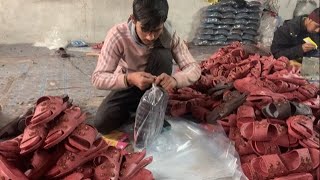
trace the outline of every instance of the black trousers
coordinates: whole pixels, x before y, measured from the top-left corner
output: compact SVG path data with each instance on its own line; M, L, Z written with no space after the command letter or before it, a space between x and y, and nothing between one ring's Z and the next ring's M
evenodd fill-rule
M109 133L109 132L118 128L130 119L130 113L135 112L139 104L141 98L145 91L142 91L138 88L134 86L124 90L112 91L103 101L99 107L96 116L94 124L101 134L105 134ZM145 71L153 75L157 76L163 73L171 75L172 71L172 55L170 49L166 49L161 47L162 48L154 48L149 56L147 66Z

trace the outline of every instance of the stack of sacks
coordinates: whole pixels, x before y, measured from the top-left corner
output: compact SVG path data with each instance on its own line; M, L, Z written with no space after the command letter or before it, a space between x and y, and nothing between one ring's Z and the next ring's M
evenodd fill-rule
M183 116L189 113L198 121L207 127L215 127L210 124L220 124L230 139L235 142L235 147L240 157L244 174L250 179L309 179L320 179L319 155L320 107L320 93L319 86L309 83L300 75L299 70L289 65L288 59L283 57L275 59L271 56L261 56L257 54L248 54L238 42L220 49L207 60L201 63L202 75L198 82L189 87L180 89L170 95L168 111L172 116Z
M204 12L202 21L196 36L194 40L194 45L226 45L232 43L230 42L238 41L242 42L246 44L251 44L256 43L257 30L258 30L260 24L260 20L261 6L260 2L254 1L242 4L233 0L223 0L218 3L210 6L204 11Z
M71 180L94 179L122 179L149 180L153 179L152 173L143 167L152 162L152 157L144 158L147 152L143 151L130 154L125 151L108 145L94 127L85 123L86 118L86 114L82 112L80 108L71 104L68 96L46 96L38 99L33 113L19 120L25 122L26 126L23 133L11 139L0 142L0 177L5 180L44 179L62 179Z

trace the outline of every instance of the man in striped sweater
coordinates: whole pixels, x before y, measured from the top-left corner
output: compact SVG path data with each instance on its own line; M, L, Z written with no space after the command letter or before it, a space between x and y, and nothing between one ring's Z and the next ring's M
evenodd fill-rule
M168 22L166 22L169 8L167 0L133 0L133 13L127 22L116 25L110 29L106 36L96 68L92 76L92 83L97 89L111 90L111 93L105 98L100 106L96 115L95 124L96 128L102 133L107 133L119 127L130 118L130 113L135 112L141 98L146 89L150 88L153 82L169 91L181 87L189 86L199 79L201 72L199 65L192 56L183 40L177 35ZM181 70L172 75L172 59L176 62Z

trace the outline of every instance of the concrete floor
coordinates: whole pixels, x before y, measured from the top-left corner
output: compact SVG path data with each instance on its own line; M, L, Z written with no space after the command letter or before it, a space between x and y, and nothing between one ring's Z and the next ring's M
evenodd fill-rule
M54 51L51 51L46 48L33 47L31 44L18 44L16 45L0 45L0 103L3 113L10 117L14 117L19 115L34 104L39 97L46 95L57 95L68 94L73 100L73 102L81 107L90 114L88 118L89 122L93 119L98 106L109 91L99 90L95 89L91 84L91 75L96 65L97 57L91 56L86 56L84 52L74 51L67 51L72 57L64 59L58 57L54 55ZM196 60L200 61L208 58L211 54L217 50L217 47L197 47L191 46L190 49ZM5 118L0 120L0 127L4 126L10 120Z

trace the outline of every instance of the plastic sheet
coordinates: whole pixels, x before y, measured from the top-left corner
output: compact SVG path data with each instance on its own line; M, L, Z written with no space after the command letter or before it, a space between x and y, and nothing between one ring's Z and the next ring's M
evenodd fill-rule
M295 15L293 16L299 16L307 14L310 14L313 10L317 8L317 3L313 0L299 0L297 3L296 7L293 14Z
M179 179L188 180L203 179L217 179L221 178L240 179L242 173L239 167L240 162L236 151L230 140L226 136L220 126L216 126L216 130L212 132L209 132L203 129L200 125L180 119L172 119L168 121L172 126L171 130L163 133L153 142L148 150L147 148L147 154L153 156L153 161L147 168L152 171L154 178L159 180L166 179L174 180Z
M258 31L259 32L259 36L258 38L259 40L264 46L269 47L271 46L274 34L274 32L278 26L280 26L281 19L277 16L276 17L272 15L272 14L268 12L264 12L261 18L261 24Z
M134 129L134 149L141 149L145 148L152 143L160 133L162 129L168 100L168 94L161 88L153 84L151 89L147 90L142 97L139 104L137 109L136 114Z

